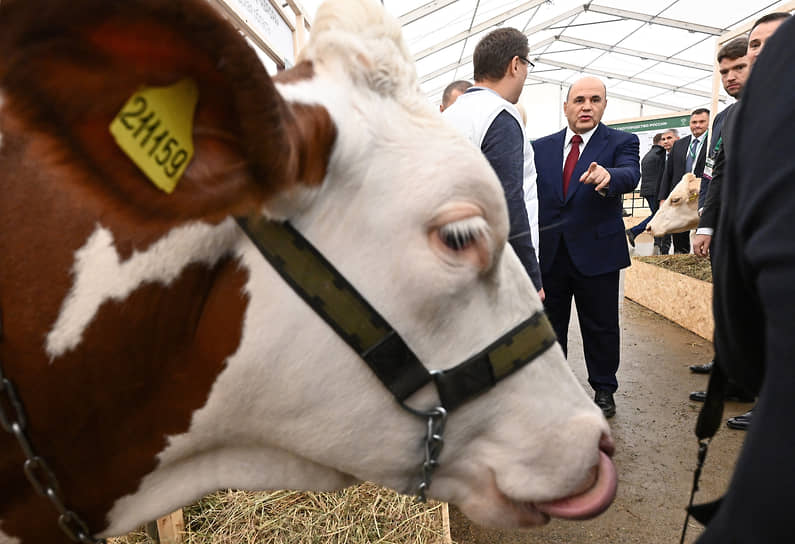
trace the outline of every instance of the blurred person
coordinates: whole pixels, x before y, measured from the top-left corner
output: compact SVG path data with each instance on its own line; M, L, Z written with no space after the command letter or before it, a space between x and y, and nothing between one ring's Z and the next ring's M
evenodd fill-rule
M706 143L710 112L705 108L698 108L691 113L689 125L691 133L690 135L677 141L673 146L669 155L661 182L658 196L660 205L667 199L671 191L679 182L685 173L691 172L697 177L701 177L705 166L707 147ZM690 238L689 231L670 234L674 249L674 253L684 254L690 252ZM667 254L670 247L665 237L661 244L661 254Z
M566 129L539 139L533 143L538 186L541 268L546 293L545 308L563 349L567 354L567 338L573 298L577 306L589 383L595 392L594 400L608 419L617 413L613 395L618 387L616 375L619 366L620 350L618 296L620 269L630 265L622 215L622 195L634 191L639 179L639 141L636 135L609 128L601 122L607 101L605 84L597 78L585 77L572 84L563 105L568 124Z
M451 83L444 89L442 97L442 102L440 105L440 112L442 112L455 102L457 98L473 85L470 82L465 80L458 80Z
M792 67L795 63L795 19L779 19L780 28L764 43L765 50L754 60L752 71L743 93L742 105L735 115L732 147L742 152L730 152L723 186L719 227L715 232L715 263L720 272L715 278L715 329L716 367L713 372L747 385L760 393L754 416L726 494L722 500L711 505L716 510L697 544L739 543L782 543L793 539L792 506L795 502L795 474L792 457L795 446L795 405L792 401L795 370L791 355L795 352L795 314L791 311L795 303L795 249L792 233L795 226L795 192L792 188L795 166L790 130L795 123L795 103L792 99L795 76Z
M533 246L523 190L525 157L524 148L526 140L521 116L515 105L520 97L531 63L527 58L529 51L527 36L515 28L505 27L490 32L476 45L473 58L475 84L464 92L442 115L482 151L497 175L503 187L508 207L510 226L509 241L543 300L542 279L535 250Z
M665 150L665 161L667 161L674 143L680 139L679 135L676 129L670 129L664 132L660 144ZM658 255L662 254L662 248L664 244L669 248L671 244L671 235L669 234L660 237L654 237L654 245L653 254ZM658 182L657 191L657 196L656 209L659 209L659 196L660 186ZM662 182L662 175L659 181Z
M646 199L650 210L650 215L634 227L630 228L625 231L631 246L635 248L635 238L645 231L647 225L654 215L659 207L657 195L661 178L665 168L666 158L666 150L661 144L663 133L658 133L652 139L653 144L649 151L645 154L641 161L641 181L639 194Z

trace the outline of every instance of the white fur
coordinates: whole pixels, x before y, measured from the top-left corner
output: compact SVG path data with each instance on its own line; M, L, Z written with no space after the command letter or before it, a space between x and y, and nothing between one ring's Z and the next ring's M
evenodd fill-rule
M46 349L51 361L78 346L86 329L103 303L109 300L123 300L143 283L158 282L167 285L176 278L187 265L198 262L213 264L226 252L237 231L231 218L216 227L198 223L187 224L176 228L143 252L136 251L128 260L122 262L113 242L113 235L109 230L99 225L81 248L76 252L72 273L74 279L72 288L64 300L58 317L46 338Z
M684 232L697 227L699 222L698 207L698 198L701 180L690 173L686 173L671 192L647 226L656 237L672 233Z
M334 0L319 10L310 42L301 54L316 66L314 79L277 87L287 100L324 105L339 131L323 185L314 192L298 191L299 206L287 194L268 204L267 214L288 218L390 322L429 369L449 368L473 355L543 306L517 257L506 243L509 227L503 190L481 153L441 119L424 100L397 24L372 0L357 2ZM153 249L129 259L141 268L119 262L108 233L98 230L76 259L74 287L55 329L54 352L61 353L75 343L103 299L123 296L145 281L164 281L193 259L216 260L227 246L249 275L245 289L248 299L240 345L214 384L204 407L194 413L188 432L170 438L154 472L146 476L136 492L115 502L105 534L119 534L220 487L328 489L367 479L411 493L418 482L425 422L402 410L364 362L284 283L248 240L224 229L203 231L196 225L171 233ZM542 501L564 497L579 488L597 462L599 438L610 431L601 413L575 380L558 345L531 364L450 415L441 462L430 491L436 498L457 503L473 520L514 527L520 517L509 501ZM481 209L494 265L485 271L463 262L458 265L440 259L429 245L429 224L457 203ZM408 400L413 406L427 408L437 402L434 390L427 386ZM100 288L87 285L92 267L103 266ZM201 234L210 238L212 250L200 251ZM120 281L103 279L107 276L124 275Z
M4 534L1 530L0 533L0 544L20 544L20 541L17 539ZM0 522L2 521L1 519Z

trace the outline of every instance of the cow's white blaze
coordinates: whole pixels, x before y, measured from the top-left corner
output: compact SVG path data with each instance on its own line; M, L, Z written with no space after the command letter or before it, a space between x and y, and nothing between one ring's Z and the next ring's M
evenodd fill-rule
M167 285L180 275L181 271L190 264L199 262L211 265L219 260L229 248L232 240L240 233L231 218L216 226L200 223L192 223L175 228L143 252L135 251L129 259L122 261L115 246L112 232L99 224L82 247L76 251L72 271L72 287L63 302L57 319L46 338L46 351L51 361L80 345L84 332L103 303L109 300L122 300L143 284L149 282L159 282Z

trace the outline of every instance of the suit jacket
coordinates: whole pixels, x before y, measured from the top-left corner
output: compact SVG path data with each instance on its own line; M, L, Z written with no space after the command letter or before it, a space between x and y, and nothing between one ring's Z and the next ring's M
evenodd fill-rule
M658 195L658 200L665 200L669 195L671 191L679 182L685 173L686 156L689 150L692 136L688 136L677 141L674 145L669 155ZM707 144L703 144L696 160L693 172L696 177L702 177L706 159Z
M734 104L733 104L728 107L716 115L713 121L709 146L706 157L715 160L718 153L714 151L717 143L722 136L722 131L723 123L728 112L733 108ZM698 207L700 209L704 208L710 180L702 176L702 179L700 187Z
M641 161L641 175L640 196L654 198L657 196L659 189L661 179L665 169L666 159L666 153L664 148L659 145L654 145L644 156Z
M697 542L701 544L726 543L775 543L789 541L793 536L792 507L795 502L795 471L792 464L795 447L795 404L793 400L795 337L795 281L795 246L792 234L795 229L795 192L791 186L795 171L791 134L795 111L792 90L795 85L795 47L795 19L784 23L767 42L755 63L736 114L736 129L733 133L734 151L729 150L729 166L722 190L723 203L719 228L715 234L719 249L715 256L716 267L722 272L714 277L715 361L729 378L752 390L762 390L753 413L753 420L726 495L717 513Z
M702 215L699 220L698 228L717 228L721 205L721 188L725 174L727 162L732 144L734 127L739 103L735 103L725 110L726 114L721 128L722 132L722 139L721 146L715 157L712 175L712 181L708 183L706 195L704 199Z
M535 158L539 204L540 262L542 272L548 272L559 248L564 240L573 264L583 275L594 276L627 267L630 263L622 216L622 194L633 191L640 177L639 162L639 141L636 135L612 129L600 123L582 152L573 172L566 198L563 197L562 180L564 142L566 130L538 139L533 143ZM594 191L594 186L580 183L579 178L587 169L592 161L608 169L611 178L606 197Z

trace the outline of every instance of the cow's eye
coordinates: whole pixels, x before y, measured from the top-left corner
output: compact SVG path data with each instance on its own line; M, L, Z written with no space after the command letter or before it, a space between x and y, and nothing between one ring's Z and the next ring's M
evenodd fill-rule
M462 251L467 249L477 242L478 238L482 237L485 233L486 224L481 218L475 217L443 225L439 230L439 237L446 247L455 251Z
M466 202L452 202L437 211L436 216L427 224L430 247L445 264L451 266L468 268L473 267L477 270L483 272L490 269L495 249L491 230L479 206Z
M672 204L678 204L681 200L680 196L675 198L672 198L671 201Z

